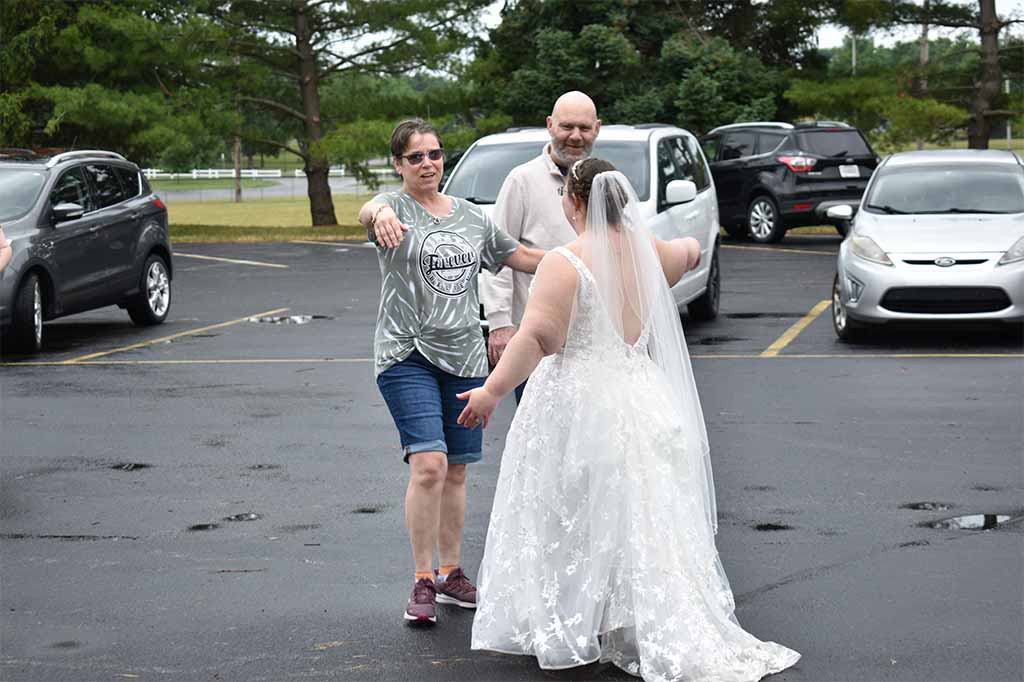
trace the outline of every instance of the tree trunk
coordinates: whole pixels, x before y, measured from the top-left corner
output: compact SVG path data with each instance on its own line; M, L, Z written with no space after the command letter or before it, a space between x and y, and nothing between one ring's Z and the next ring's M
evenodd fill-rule
M928 91L928 85L927 70L929 63L929 49L930 45L929 38L929 24L926 20L922 25L921 35L919 41L919 59L920 75L917 82L917 96L923 98L927 97ZM923 13L926 18L929 16L930 6L930 0L924 0ZM921 151L924 147L924 140L919 138L916 142L916 148Z
M972 149L988 149L991 131L991 119L987 115L999 94L1001 83L1001 73L998 50L998 35L1001 27L998 21L995 10L995 0L980 0L980 27L982 63L980 81L970 102L971 117L968 124L968 147Z
M313 227L337 224L329 182L329 162L319 154L318 144L322 138L321 116L316 55L311 44L306 0L293 0L295 9L296 47L299 57L300 89L303 109L306 147L307 151L304 168L307 178L307 188Z

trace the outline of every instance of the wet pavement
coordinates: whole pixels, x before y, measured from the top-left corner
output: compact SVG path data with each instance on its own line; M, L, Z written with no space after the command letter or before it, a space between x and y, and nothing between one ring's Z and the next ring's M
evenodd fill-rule
M133 328L124 312L112 307L47 324L43 365L12 357L0 370L0 609L0 680L635 680L605 665L555 673L538 670L530 659L469 651L472 613L444 606L433 630L410 630L400 618L412 582L402 508L406 473L391 420L373 383L371 351L379 279L374 251L355 244L177 245L181 252L289 266L277 268L178 257L170 320L159 328ZM714 323L684 322L711 440L720 518L718 545L737 600L737 618L753 634L796 648L804 658L778 680L1021 680L1024 676L1021 587L1024 576L1024 354L1020 332L1004 327L888 330L858 345L836 342L826 312L771 358L760 355L829 293L838 238L790 236L775 250L728 241L722 251L723 313ZM485 436L485 460L471 469L464 563L472 577L480 560L504 434L513 412L506 400ZM260 317L301 318L304 323L252 321Z

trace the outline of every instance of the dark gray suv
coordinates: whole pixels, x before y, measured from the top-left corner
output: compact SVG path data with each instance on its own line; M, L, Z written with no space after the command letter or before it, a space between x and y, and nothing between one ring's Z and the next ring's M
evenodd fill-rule
M117 153L85 150L46 154L16 149L0 149L0 223L13 249L12 260L0 276L0 352L37 353L43 346L43 321L110 305L124 307L136 325L155 325L166 320L171 300L172 263L166 207L152 191L140 169Z

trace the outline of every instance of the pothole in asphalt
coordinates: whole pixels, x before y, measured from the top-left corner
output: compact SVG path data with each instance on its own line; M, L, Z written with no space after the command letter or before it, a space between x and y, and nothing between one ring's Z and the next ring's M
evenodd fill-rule
M188 527L187 531L193 532L206 531L213 530L219 528L219 524L215 523L199 523Z
M955 506L949 503L925 501L924 502L907 503L899 506L902 509L916 510L923 511L946 511L951 509Z
M358 514L374 514L382 512L388 507L385 505L377 505L375 506L364 506L358 507L352 510L351 513Z
M729 336L711 336L709 337L702 338L696 341L696 345L719 345L732 342L749 340L745 338Z
M126 462L113 464L108 467L113 470L124 471L132 471L144 469L153 467L149 464L136 462Z
M242 513L229 516L224 518L225 521L232 522L254 521L262 518L259 514L251 512L246 513Z
M314 320L329 319L334 319L332 316L317 314L311 315L273 316L250 317L247 321L258 323L275 324L280 325L284 324L297 325L308 324Z
M770 522L768 523L761 523L754 525L754 529L758 531L776 531L793 530L792 526L785 524Z
M1019 519L1024 517L1017 517L1016 519L1009 514L973 514L932 521L919 523L918 526L935 529L950 530L990 530L1005 524L1010 521Z

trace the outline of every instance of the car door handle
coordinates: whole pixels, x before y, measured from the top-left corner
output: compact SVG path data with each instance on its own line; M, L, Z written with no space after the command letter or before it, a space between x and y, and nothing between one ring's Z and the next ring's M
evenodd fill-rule
M96 233L97 232L102 228L102 224L96 224L89 228L88 232L92 233Z
M140 212L134 212L129 215L130 220L135 220L139 218L141 214Z

